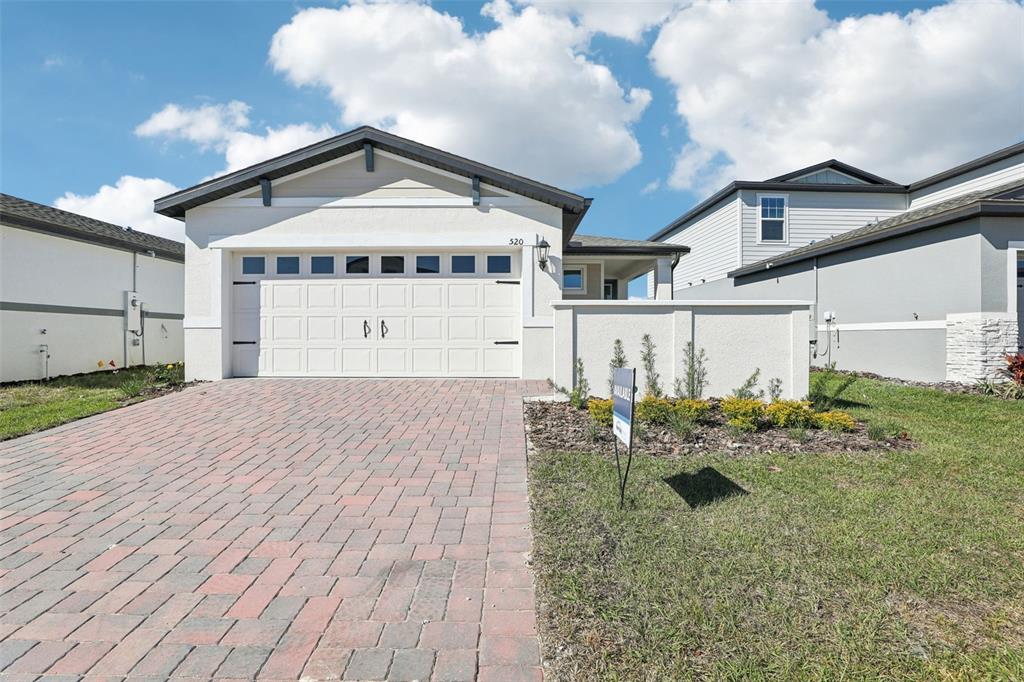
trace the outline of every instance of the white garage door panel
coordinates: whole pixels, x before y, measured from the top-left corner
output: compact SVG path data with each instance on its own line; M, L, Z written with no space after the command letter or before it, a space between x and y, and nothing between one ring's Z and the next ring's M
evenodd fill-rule
M254 344L235 344L232 350L235 376L519 376L520 346L495 342L520 341L520 287L514 284L496 284L494 280L382 278L351 281L343 279L275 279L267 277L255 284L234 286L233 336L236 341L258 341Z

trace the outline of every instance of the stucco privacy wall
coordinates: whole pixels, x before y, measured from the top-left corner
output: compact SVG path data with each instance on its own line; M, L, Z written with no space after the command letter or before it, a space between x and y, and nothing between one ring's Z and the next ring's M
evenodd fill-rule
M45 357L39 350L44 343L49 347L49 376L97 371L99 361L125 365L124 292L133 289L133 256L131 252L9 226L0 227L0 381L13 381L44 378L46 370ZM150 315L145 320L145 350L147 363L180 362L183 358L182 309L183 265L179 262L140 254L134 257L137 271L134 286ZM127 365L142 363L142 346L128 345Z
M577 356L583 360L585 374L594 395L608 396L608 373L614 339L622 339L627 357L627 365L638 369L637 383L642 389L645 379L640 358L643 335L649 334L656 347L656 365L664 390L671 392L676 377L685 378L685 348L691 340L706 351L708 376L707 396L724 396L740 385L758 368L761 372L761 387L765 388L772 377L782 379L784 398L804 397L808 389L809 302L802 301L633 301L626 303L595 301L559 301L555 304L555 382L562 386L575 385L574 366Z
M395 205L356 205L326 201L320 205L267 207L225 199L187 211L186 220L185 347L188 378L213 380L230 376L231 255L239 252L345 250L364 252L369 250L438 251L465 250L495 252L518 250L522 256L523 324L534 331L522 335L523 378L545 378L551 375L550 334L553 313L549 302L560 297L562 211L557 207L512 195L482 199L478 207L469 203L470 181L465 178L466 199L455 198L447 204ZM533 246L543 238L551 245L548 270L538 270Z

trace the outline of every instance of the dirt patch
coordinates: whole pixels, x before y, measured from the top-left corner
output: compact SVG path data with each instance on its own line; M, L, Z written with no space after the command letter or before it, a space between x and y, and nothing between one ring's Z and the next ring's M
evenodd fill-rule
M705 423L698 424L688 433L678 433L667 427L654 425L641 425L634 431L634 452L665 457L682 456L702 452L723 451L741 454L763 452L845 452L908 449L914 446L908 438L874 440L868 437L866 425L858 423L852 432L838 432L815 429L805 429L798 432L782 429L771 429L748 433L738 433L726 427L724 419L716 409ZM572 452L612 452L614 444L611 428L597 425L586 410L579 410L564 402L528 402L526 406L527 427L532 445L541 450Z
M893 595L888 598L888 604L907 625L910 631L912 648L926 650L930 647L940 647L957 650L977 650L991 646L995 640L1013 648L1024 647L1024 610L1020 603L996 603L969 601L955 598L928 600L906 595Z
M206 382L200 381L193 381L167 385L147 386L136 396L129 398L125 398L119 401L120 405L124 406L178 392L183 390Z

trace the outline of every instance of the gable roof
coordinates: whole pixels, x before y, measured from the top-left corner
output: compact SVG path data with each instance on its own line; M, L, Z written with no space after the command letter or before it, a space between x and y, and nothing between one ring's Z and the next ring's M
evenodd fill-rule
M785 182L824 170L831 169L860 180L871 185L898 185L898 183L873 174L835 159L831 159L769 179L767 182Z
M997 162L1024 152L1024 140L1017 143L949 169L912 183L908 187L909 191L913 192Z
M728 276L734 278L764 271L828 254L983 215L1002 216L1024 216L1024 181L1017 180L997 187L965 194L928 206L910 211L810 244L792 250L778 256L768 258L730 272Z
M459 156L368 126L358 128L237 171L218 177L158 199L154 203L154 211L172 218L183 219L187 210L246 189L258 187L261 179L278 179L364 149L365 144L450 172L472 178L476 177L492 186L555 206L563 210L564 224L573 232L590 205L590 200L576 194Z
M109 223L5 194L0 194L0 221L4 224L75 239L101 245L137 252L153 251L157 255L184 263L184 247L182 243Z

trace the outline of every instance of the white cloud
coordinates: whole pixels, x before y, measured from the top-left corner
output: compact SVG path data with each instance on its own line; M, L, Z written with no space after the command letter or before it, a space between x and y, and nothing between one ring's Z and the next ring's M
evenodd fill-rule
M136 127L135 134L141 137L188 141L197 145L202 149L213 149L225 155L226 166L212 177L250 166L334 135L335 131L328 125L317 126L307 123L287 125L279 128L266 127L262 134L245 131L250 125L249 114L251 108L247 103L235 100L224 104L207 104L193 109L170 103Z
M343 125L371 124L404 136L557 185L576 187L611 182L641 161L640 147L631 129L650 101L650 92L637 88L626 90L606 66L593 62L584 52L591 34L569 18L527 7L517 10L502 0L485 5L483 12L495 20L498 27L479 34L467 34L459 20L421 3L352 4L336 9L317 8L301 10L272 37L270 63L296 85L324 87L339 107Z
M527 0L521 4L530 4L545 12L572 17L586 30L593 33L601 33L633 42L640 42L645 31L663 22L679 3L671 1L647 0L618 0L614 2L603 0Z
M126 175L118 179L115 185L104 185L93 195L80 195L68 192L54 201L54 207L137 230L180 241L184 240L184 222L153 213L153 200L178 190L173 184L157 178L142 178Z
M251 106L243 102L234 100L225 104L209 104L194 108L184 108L176 104L169 104L136 127L135 134L141 137L163 137L190 141L204 147L221 148L232 134L249 126L248 114Z
M641 190L641 194L647 195L655 192L661 188L661 180L655 179L645 185Z
M732 2L700 2L679 11L661 29L649 55L656 71L675 86L678 112L687 125L690 141L678 154L670 185L707 191L735 178L758 180L833 157L905 183L1019 140L1024 130L1024 52L1020 47L1024 6L1013 1L956 2L906 14L874 14L833 21L810 0L776 3Z

